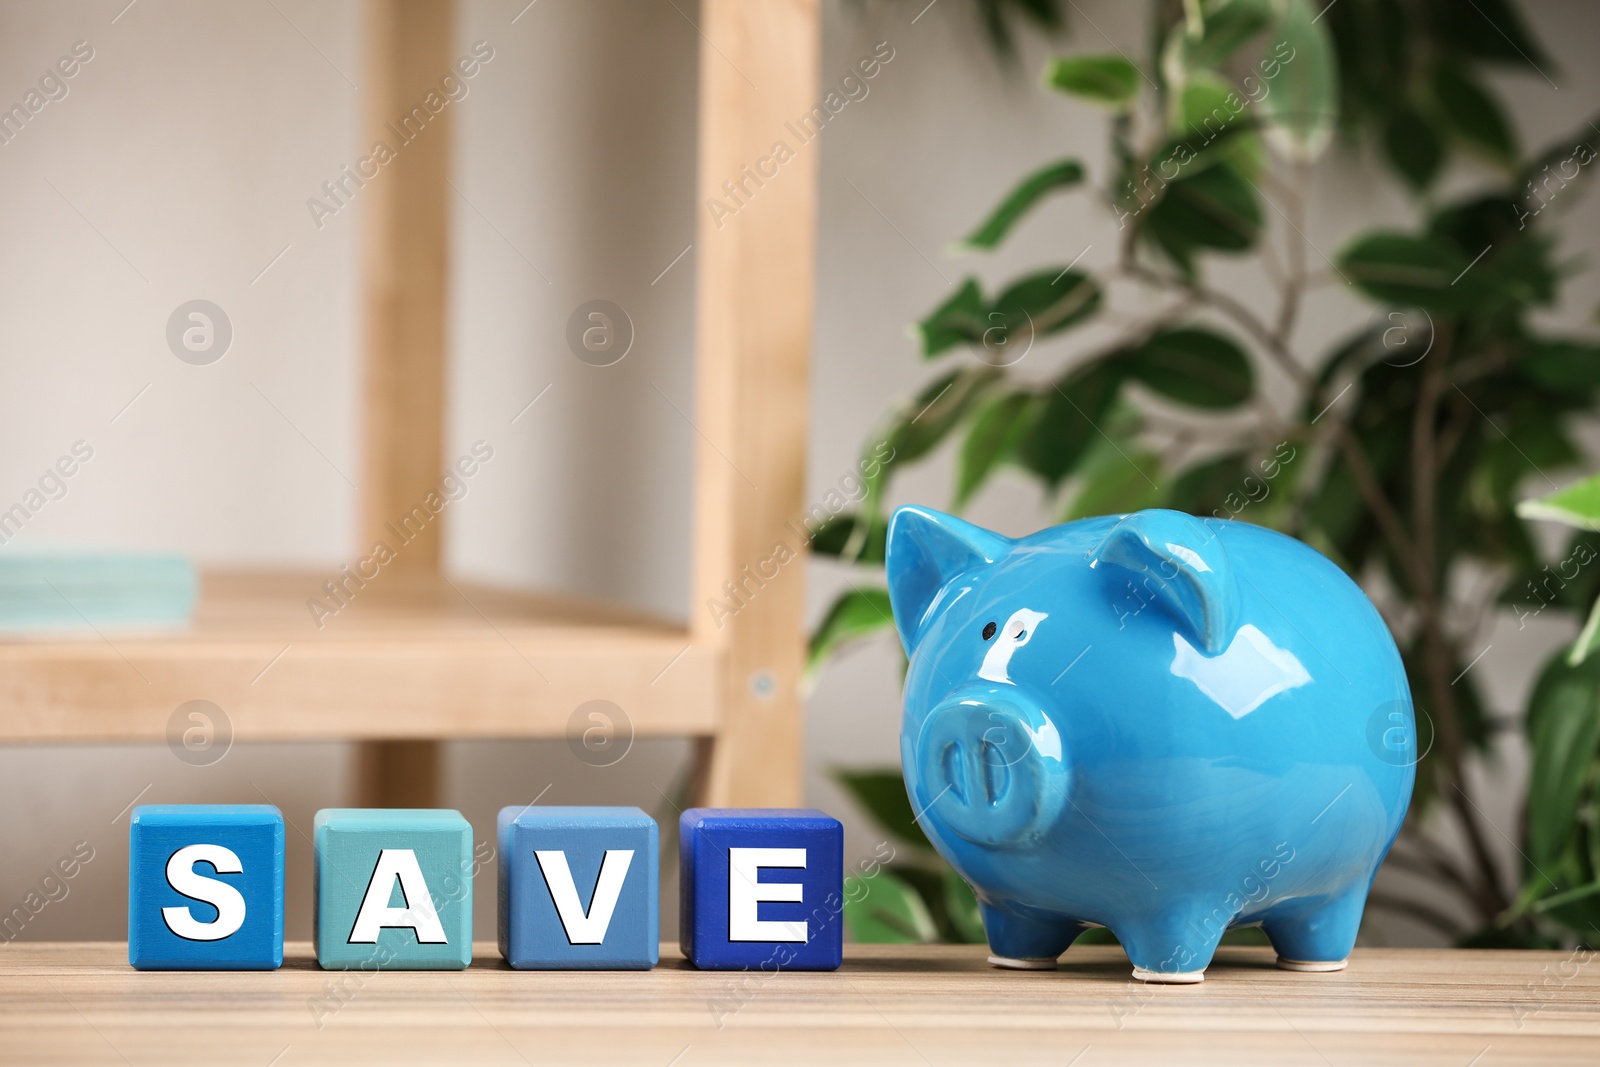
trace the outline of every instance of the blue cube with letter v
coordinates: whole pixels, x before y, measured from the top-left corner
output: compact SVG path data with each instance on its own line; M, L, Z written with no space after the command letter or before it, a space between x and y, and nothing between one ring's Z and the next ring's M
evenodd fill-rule
M654 819L636 807L506 807L499 813L499 949L511 967L519 969L650 969L659 958L659 831Z
M471 961L473 862L472 829L458 811L423 809L325 809L317 813L314 825L315 939L319 964L326 969L463 970Z
M130 828L128 952L131 965L144 970L271 970L281 966L283 954L284 893L284 821L278 808L268 805L147 805L134 808Z
M819 811L804 809L689 809L680 818L681 948L693 965L703 969L830 970L838 968L842 959L842 899L843 837L841 823Z

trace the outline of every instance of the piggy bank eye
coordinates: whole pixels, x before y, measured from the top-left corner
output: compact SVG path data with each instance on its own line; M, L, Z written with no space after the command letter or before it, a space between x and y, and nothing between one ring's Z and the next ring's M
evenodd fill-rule
M997 631L997 626L995 622L991 621L986 624L982 632L982 637L984 641L988 641L994 636Z

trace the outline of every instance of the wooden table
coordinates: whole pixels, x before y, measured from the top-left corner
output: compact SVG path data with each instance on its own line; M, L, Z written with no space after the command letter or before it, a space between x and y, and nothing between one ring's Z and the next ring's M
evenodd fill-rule
M1299 974L1276 970L1266 949L1224 949L1201 986L1149 986L1133 983L1120 949L1075 948L1057 972L1000 972L988 967L979 946L849 946L844 967L835 973L730 974L695 971L664 945L662 965L650 972L512 972L487 942L476 946L479 962L465 972L392 972L366 976L320 971L306 943L291 944L282 971L251 973L137 973L128 968L121 942L0 945L0 1062L141 1064L482 1063L622 1062L650 1067L801 1062L931 1065L1007 1062L1095 1067L1107 1064L1422 1064L1459 1067L1534 1063L1600 1064L1600 959L1556 953L1361 949L1345 973Z

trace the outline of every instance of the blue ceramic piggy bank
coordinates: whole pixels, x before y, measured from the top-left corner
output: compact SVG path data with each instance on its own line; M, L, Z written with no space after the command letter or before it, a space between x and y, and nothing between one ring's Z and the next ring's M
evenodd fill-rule
M1395 643L1365 594L1332 561L1292 538L1246 523L1195 518L1165 509L1081 520L1013 541L937 511L908 506L895 512L888 532L887 569L894 617L908 657L901 748L908 796L934 846L976 889L994 965L1049 968L1082 931L1097 924L1112 929L1143 981L1200 982L1226 929L1260 924L1287 969L1340 970L1353 948L1370 883L1400 828L1413 788L1417 751L1408 684Z

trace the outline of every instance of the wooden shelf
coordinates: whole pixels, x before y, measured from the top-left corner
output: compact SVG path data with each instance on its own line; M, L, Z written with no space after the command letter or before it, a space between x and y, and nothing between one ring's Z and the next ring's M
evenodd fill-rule
M0 741L164 741L172 711L187 700L207 699L225 710L237 741L562 737L575 708L591 699L609 700L624 710L637 736L709 736L717 726L715 652L693 646L685 628L585 603L515 594L431 576L381 573L320 627L306 601L322 594L326 574L257 574L222 572L203 575L201 600L193 627L178 633L125 633L7 640L0 644Z
M819 1062L833 1064L1202 1064L1235 1065L1426 1064L1441 1067L1593 1063L1600 1034L1600 978L1563 952L1358 950L1348 970L1333 974L1296 974L1275 969L1270 950L1223 948L1202 985L1153 987L1130 981L1127 959L1117 948L1075 947L1055 972L1001 972L985 965L983 946L847 946L844 966L834 973L697 972L665 945L660 966L647 972L515 972L506 968L489 942L475 946L476 962L465 972L332 973L318 970L307 943L290 943L281 972L135 972L127 966L125 944L16 943L0 954L0 1061L24 1063L440 1063L444 1062L690 1065Z
M692 737L694 801L717 806L795 806L804 800L801 683L805 660L804 566L792 563L765 580L743 577L781 542L803 555L791 525L805 510L805 460L815 257L816 151L809 151L730 223L706 212L696 215L695 469L687 626L628 616L592 607L453 585L439 574L442 521L431 523L373 583L319 630L307 605L328 575L209 574L196 623L184 633L0 640L0 743L163 741L180 704L208 700L224 710L236 741L357 741L355 802L368 806L430 807L440 802L439 739L567 736L574 712L588 700L607 700L620 707L635 735ZM362 194L363 450L359 545L390 539L389 525L423 507L452 457L445 455L451 229L462 210L450 178L450 108ZM820 100L821 0L704 0L699 9L698 203L724 195L723 184L769 150L782 125ZM369 0L363 5L362 146L387 137L395 116L408 114L461 52L454 0ZM734 582L754 581L762 591L729 622L704 610ZM760 90L742 72L760 71Z

